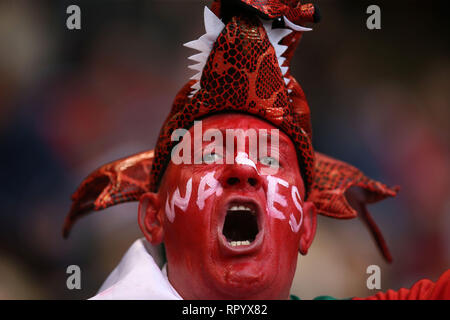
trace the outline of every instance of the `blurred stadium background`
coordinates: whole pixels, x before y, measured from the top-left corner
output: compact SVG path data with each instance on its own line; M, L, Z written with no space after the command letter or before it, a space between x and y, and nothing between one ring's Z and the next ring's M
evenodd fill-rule
M178 90L192 74L187 68L191 51L181 45L203 34L202 11L207 1L164 0L154 1L48 1L0 0L0 176L0 299L85 299L93 295L134 240L141 236L137 223L137 203L123 204L86 217L77 223L69 240L63 240L61 234L62 223L71 203L70 196L85 176L102 164L133 153L153 148L161 125ZM292 292L305 299L320 295L332 295L340 298L376 294L366 288L366 267L375 263L381 267L382 290L404 288L425 277L435 280L450 264L450 193L449 140L450 98L449 19L445 1L357 1L317 0L323 19L302 40L293 62L293 73L303 87L311 106L315 148L359 167L368 175L391 185L397 184L403 187L398 197L369 207L393 252L394 262L389 265L384 262L361 220L340 221L320 217L316 239L307 257L300 257ZM82 28L79 32L66 30L66 7L78 3L82 12ZM380 4L382 15L382 30L370 31L365 27L367 5ZM66 289L66 267L72 264L80 265L82 272L82 290Z

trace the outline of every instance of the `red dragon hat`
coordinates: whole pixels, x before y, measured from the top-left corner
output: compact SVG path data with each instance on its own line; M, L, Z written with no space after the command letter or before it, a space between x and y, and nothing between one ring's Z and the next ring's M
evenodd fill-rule
M93 210L101 210L113 205L129 201L138 201L142 194L158 190L159 183L170 158L171 151L176 142L171 140L172 132L177 129L191 127L195 120L217 113L237 112L249 114L264 119L280 129L291 138L297 150L299 165L306 187L306 200L313 202L320 214L340 219L349 219L360 215L367 224L384 256L390 262L392 258L381 234L365 205L397 194L398 187L390 188L365 176L355 167L314 151L311 142L312 133L309 107L302 89L290 73L289 66L294 52L304 32L312 30L302 26L306 23L316 22L320 19L316 5L302 4L297 0L215 0L211 10L205 7L204 19L206 33L197 40L184 44L200 52L190 57L196 63L189 67L197 72L177 95L172 108L162 127L155 149L124 158L102 166L87 177L72 196L73 203L64 225L63 234L66 238L72 226L77 219Z

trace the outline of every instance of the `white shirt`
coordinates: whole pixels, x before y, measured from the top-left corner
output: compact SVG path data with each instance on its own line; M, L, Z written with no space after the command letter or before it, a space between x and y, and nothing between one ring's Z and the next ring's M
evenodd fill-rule
M126 253L117 267L113 270L95 296L90 299L95 300L180 300L182 298L172 286L169 281L167 275L167 267L163 260L163 249L161 245L157 246L151 245L144 237L135 241Z

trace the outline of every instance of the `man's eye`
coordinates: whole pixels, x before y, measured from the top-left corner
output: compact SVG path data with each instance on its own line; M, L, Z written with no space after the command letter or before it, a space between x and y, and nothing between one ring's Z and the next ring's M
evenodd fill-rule
M218 160L222 158L220 155L214 152L210 152L212 153L207 153L203 155L203 161L206 163L213 163Z
M264 165L272 167L278 167L279 165L279 164L278 160L273 157L265 156L267 157L260 158L260 163L262 163Z

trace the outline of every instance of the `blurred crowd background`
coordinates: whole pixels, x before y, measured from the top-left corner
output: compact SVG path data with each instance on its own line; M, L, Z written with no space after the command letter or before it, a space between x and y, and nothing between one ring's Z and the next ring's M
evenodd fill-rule
M194 53L181 45L203 34L203 6L211 1L164 0L154 1L47 1L0 0L0 210L0 299L86 299L94 294L134 240L141 236L137 223L137 203L124 204L91 215L77 222L69 240L63 240L61 233L62 224L71 204L70 197L84 177L102 164L134 153L153 148L162 122L169 111L175 94L193 73L189 70L187 57ZM357 1L317 0L323 19L302 40L292 64L294 75L303 87L312 110L314 145L317 150L351 163L371 177L402 188L397 198L386 200L369 208L387 240L394 258L393 264L385 264L361 219L341 221L323 217L319 219L316 239L308 255L300 258L292 292L304 299L326 294L341 298L376 294L366 288L367 266L380 265L382 290L410 287L415 281L425 277L435 280L450 266L450 191L449 140L450 98L449 19L445 1ZM366 6L376 3L381 6L382 30L369 31L366 27ZM66 286L66 267L73 264L79 265L82 272L82 290L68 290ZM78 3L82 15L81 30L66 30L66 7Z

